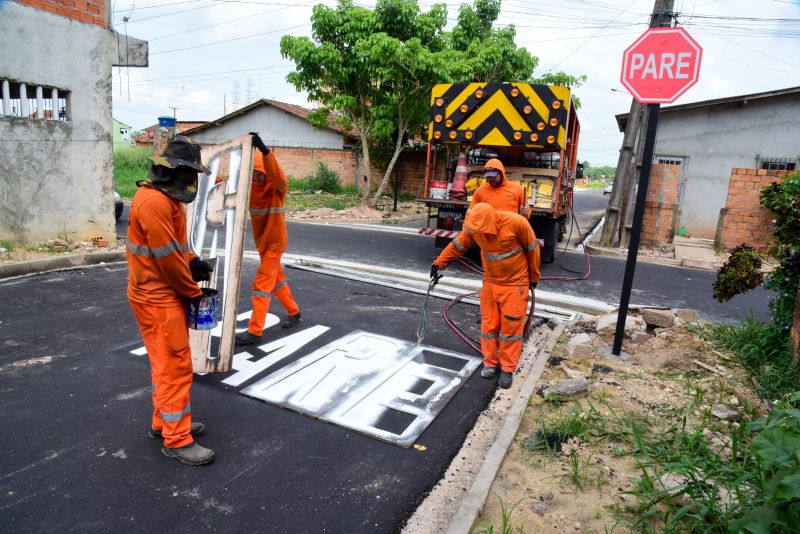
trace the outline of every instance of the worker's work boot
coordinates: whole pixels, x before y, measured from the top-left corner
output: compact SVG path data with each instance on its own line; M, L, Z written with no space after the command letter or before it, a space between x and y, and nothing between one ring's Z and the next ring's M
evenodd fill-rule
M504 371L500 371L500 377L498 381L498 385L500 388L507 389L511 387L513 379L513 373Z
M296 315L289 315L286 320L281 323L281 327L285 329L293 328L297 326L301 320L301 315L299 311Z
M497 377L498 371L496 367L488 367L484 366L480 373L483 378L489 379L493 379Z
M190 432L191 436L196 437L201 435L205 433L205 425L200 422L192 422ZM151 429L148 430L148 436L152 439L158 438L162 437L162 430Z
M235 345L250 345L262 342L262 336L257 336L248 331L243 332L235 334Z
M201 446L194 442L187 446L179 448L170 448L162 446L161 450L164 455L178 460L183 463L196 466L210 463L214 461L215 457L213 450Z

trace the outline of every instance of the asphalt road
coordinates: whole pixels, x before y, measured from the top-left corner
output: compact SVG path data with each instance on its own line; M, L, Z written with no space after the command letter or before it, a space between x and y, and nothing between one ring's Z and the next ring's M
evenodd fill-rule
M235 388L221 383L225 375L196 376L192 391L193 418L205 422L209 432L197 441L217 451L217 461L201 468L185 466L160 454L159 443L146 437L150 414L150 379L147 358L130 353L142 344L125 297L126 267L120 264L0 281L4 304L0 310L0 430L4 449L0 465L0 532L282 532L395 533L442 474L492 395L494 384L474 374L417 441L425 449L403 448L242 395L238 391L264 375L358 328L414 343L422 296L291 269L287 274L304 316L303 329L322 324L331 329L280 363ZM442 300L435 300L426 338L431 345L460 352L467 349L441 321ZM463 306L456 317L473 336L477 332L477 307ZM243 279L248 288L258 263L245 260ZM272 329L265 342L286 335L287 331ZM239 309L249 309L248 291L244 291Z

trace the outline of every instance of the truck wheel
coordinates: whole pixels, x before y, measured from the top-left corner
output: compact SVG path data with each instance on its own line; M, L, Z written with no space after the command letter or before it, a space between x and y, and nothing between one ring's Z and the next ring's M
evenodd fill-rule
M562 242L566 234L567 226L567 217L563 217L558 220L558 242Z
M535 217L530 221L537 238L544 240L544 244L541 248L541 261L545 263L550 263L554 262L558 236L558 229L559 225L557 219L539 217Z

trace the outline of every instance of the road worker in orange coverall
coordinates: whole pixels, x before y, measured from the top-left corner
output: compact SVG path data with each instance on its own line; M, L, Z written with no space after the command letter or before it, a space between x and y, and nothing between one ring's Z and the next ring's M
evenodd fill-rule
M440 277L439 270L466 252L474 242L479 244L484 271L484 280L480 295L481 323L481 350L485 361L480 376L489 379L495 378L499 374L498 386L502 388L510 388L519 359L522 346L528 299L528 288L535 289L540 277L540 257L539 244L531 227L525 218L516 213L495 210L490 204L483 202L475 205L468 212L462 230L434 261L430 273L431 279Z
M288 240L284 215L284 205L288 187L288 181L274 154L266 146L257 134L251 132L254 147L259 150L253 156L253 174L249 207L254 238L260 258L260 264L252 286L252 297L253 311L246 331L236 335L236 342L240 345L247 345L260 342L272 296L275 296L286 310L289 317L281 323L281 328L292 328L297 326L301 319L300 310L293 297L280 262L282 254L286 249Z
M470 205L470 209L480 202L486 202L499 211L505 211L517 213L527 218L529 214L529 209L527 205L522 187L518 183L510 181L506 176L504 165L499 159L494 158L487 161L484 167L484 175L485 183L475 191Z
M192 421L190 394L193 373L188 334L188 305L204 294L196 282L210 279L211 266L190 252L187 240L186 219L183 205L193 201L197 192L198 172L208 172L201 163L200 148L187 137L178 135L169 140L163 154L151 157L152 165L147 179L137 182L139 189L134 196L130 210L128 234L127 257L129 274L127 294L150 360L153 389L152 400L154 407L149 434L151 438L163 438L162 453L190 465L208 464L214 460L214 452L197 444L193 438L204 433L205 425Z

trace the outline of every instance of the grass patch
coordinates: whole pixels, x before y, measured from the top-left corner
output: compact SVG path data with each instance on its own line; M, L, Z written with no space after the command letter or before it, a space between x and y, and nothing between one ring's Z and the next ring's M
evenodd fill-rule
M136 181L144 179L146 177L151 165L149 158L152 154L152 148L147 148L125 147L114 152L114 170L115 190L125 199L131 200L137 189Z
M10 252L14 250L13 243L9 240L4 239L0 239L0 248L4 248L8 251Z
M360 196L356 192L348 193L344 193L336 195L328 193L313 193L307 194L301 191L290 191L286 198L285 206L287 210L297 211L324 208L328 208L340 210L358 206L362 204Z
M585 187L588 189L602 189L606 186L606 182L600 181L593 181L588 183Z
M800 366L792 355L791 341L787 332L776 326L750 318L740 325L709 325L702 334L716 348L733 354L735 359L757 381L757 390L760 395L769 399L776 399L797 389L797 381L800 374Z

